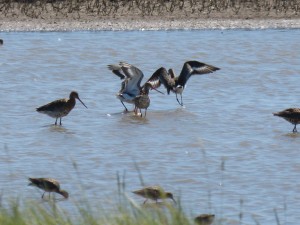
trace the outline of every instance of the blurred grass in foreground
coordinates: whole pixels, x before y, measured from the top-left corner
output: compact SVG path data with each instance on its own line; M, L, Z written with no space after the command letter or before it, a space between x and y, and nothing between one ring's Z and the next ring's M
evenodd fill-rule
M77 207L78 213L74 213L71 217L69 214L58 207L58 203L53 200L41 204L30 202L28 202L21 206L17 201L11 202L7 208L1 206L0 211L0 224L11 225L89 225L128 225L183 225L193 224L194 222L187 218L182 211L179 205L174 206L165 202L160 204L147 204L147 208L145 205L137 205L129 200L128 200L127 205L120 205L110 211L98 209L92 213L87 209L90 207L83 206Z

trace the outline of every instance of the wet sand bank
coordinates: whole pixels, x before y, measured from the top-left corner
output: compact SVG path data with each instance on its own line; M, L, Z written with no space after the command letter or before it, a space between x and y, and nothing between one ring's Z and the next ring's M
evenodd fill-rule
M56 20L50 19L46 20L42 19L29 19L20 21L5 19L0 22L0 30L3 31L73 31L89 30L91 31L110 30L171 30L194 29L265 29L272 28L277 29L296 28L300 28L300 19L201 19L192 18L182 19L155 19L151 18L145 19L144 18L138 19L126 19L109 19L87 20L78 20L62 19Z

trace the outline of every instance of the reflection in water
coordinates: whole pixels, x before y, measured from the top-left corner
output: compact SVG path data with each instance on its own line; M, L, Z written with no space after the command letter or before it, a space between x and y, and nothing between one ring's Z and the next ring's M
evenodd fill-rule
M66 133L70 133L68 132L72 133L65 127L61 125L57 126L59 125L50 125L49 128L51 129L48 129L52 132Z
M75 132L67 128L66 125L47 125L43 127L48 127L49 129L49 131L57 133L67 134L70 135L74 135L75 133Z
M149 119L146 117L142 117L138 114L139 115L135 115L134 112L129 112L127 113L122 115L122 117L120 117L120 123L127 124L125 123L133 124L137 124L141 125L149 123Z

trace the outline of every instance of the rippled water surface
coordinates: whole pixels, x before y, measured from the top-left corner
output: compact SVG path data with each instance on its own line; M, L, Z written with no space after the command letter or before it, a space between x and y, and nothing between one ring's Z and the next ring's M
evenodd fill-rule
M61 181L62 187L70 192L70 200L58 203L67 208L85 194L91 203L104 204L112 202L117 191L116 173L125 174L126 190L129 197L142 204L142 199L130 192L141 187L140 172L146 185L158 184L180 197L186 211L192 216L202 213L215 213L217 218L225 218L230 225L240 222L239 215L241 211L243 224L256 224L255 219L261 224L276 224L275 208L281 224L297 224L300 220L300 160L299 155L300 135L291 133L293 126L279 117L274 117L271 113L291 107L300 107L299 97L300 67L300 30L203 30L197 31L67 32L0 33L4 43L0 48L1 118L0 185L4 198L21 197L25 199L39 199L41 192L27 186L27 177L53 177ZM150 94L151 104L145 119L134 116L130 113L123 114L123 105L114 97L120 86L120 79L107 70L107 64L126 61L139 67L147 78L159 67L173 68L178 74L186 60L198 60L220 67L215 74L191 77L183 94L184 108L177 104L174 93L162 95L154 91ZM67 117L63 118L63 126L54 126L55 119L36 112L35 108L55 99L67 97L72 90L76 90L88 109L84 108L79 102Z

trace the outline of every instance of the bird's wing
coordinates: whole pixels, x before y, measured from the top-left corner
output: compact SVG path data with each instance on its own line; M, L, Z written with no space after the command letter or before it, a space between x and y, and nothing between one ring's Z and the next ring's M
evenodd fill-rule
M32 185L46 190L57 188L59 189L60 185L59 186L59 182L54 179L48 178L28 178L31 183L28 185Z
M126 76L127 77L137 81L138 81L140 85L140 83L144 75L143 74L141 70L134 66L125 62L120 62L120 64L118 65L120 65L122 70Z
M52 186L56 186L59 190L60 186L60 183L56 180L52 178L44 178L44 182L48 184L46 185Z
M179 75L177 84L183 86L184 86L192 74L193 75L199 75L211 73L215 71L220 69L220 68L210 65L197 61L188 61L186 62L185 62L182 68L180 75Z
M126 83L124 90L126 93L130 94L135 95L139 94L140 90L140 84L143 77L144 76L141 70L134 66L124 62L121 62L120 65L125 75L129 78Z
M144 85L147 83L151 85L151 87L155 89L159 87L160 87L161 83L159 78L160 74L160 69L159 69L155 71L150 78L146 81Z
M155 71L152 75L144 84L141 88L142 92L144 93L148 93L150 89L154 89L159 92L163 94L165 94L161 92L156 89L159 88L161 84L159 77L160 75L160 69L159 69Z
M125 79L126 77L123 73L122 69L120 65L113 64L109 64L111 65L108 65L108 69L112 71L113 73L119 77L121 78L119 79Z
M41 183L39 178L28 178L29 182L30 181L29 185L35 186L39 186L40 182Z
M154 73L152 76L153 78L158 77L159 81L159 85L162 84L163 84L166 89L168 94L170 93L170 89L171 91L175 85L175 80L173 76L167 72L167 71L163 66L156 71Z
M48 111L60 110L65 108L65 103L69 100L67 99L58 99L60 100L56 100L47 104L37 108L36 110L39 112Z
M280 112L274 113L273 113L275 116L284 117L292 119L299 119L300 117L300 108L289 108L287 109L286 109Z

